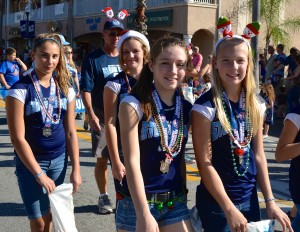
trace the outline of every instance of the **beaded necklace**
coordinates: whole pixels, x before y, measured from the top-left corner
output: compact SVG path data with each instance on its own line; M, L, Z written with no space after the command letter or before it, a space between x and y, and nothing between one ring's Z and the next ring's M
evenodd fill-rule
M240 113L237 117L237 119L234 117L229 99L225 91L223 91L222 96L223 109L224 109L227 119L230 123L232 130L226 131L230 137L231 151L234 170L238 176L244 176L247 172L249 167L250 153L250 146L251 140L253 136L253 127L250 118L249 112L246 113L245 100L245 92L243 88L241 94L239 101L240 109ZM245 152L247 153L245 168L241 174L238 170L236 159L238 156L240 166L242 166ZM245 122L248 128L245 130ZM229 107L229 113L228 111L226 105ZM244 135L247 130L247 136ZM247 117L244 116L247 115Z
M42 109L42 113L45 113L50 120L54 123L58 122L60 119L61 113L60 100L59 87L55 80L51 76L50 83L50 95L48 99L49 103L52 103L48 105L51 106L49 112L45 105L43 100L42 93L40 86L40 84L37 79L35 73L34 73L30 75L34 88L38 98L43 110ZM55 91L56 89L56 95L58 103L58 116L59 117L55 118L52 116L54 100L55 100L53 96L52 96ZM43 119L46 120L46 118L47 117L43 116Z
M161 101L158 94L156 90L153 90L152 94L151 109L152 114L158 130L160 135L161 141L162 150L166 152L166 159L163 161L161 161L161 166L160 168L161 172L166 173L169 171L169 167L172 161L180 152L182 147L182 143L184 138L183 131L183 107L181 97L177 94L175 98L176 100L175 112L174 117L171 128L171 135L170 144L168 141L168 126L164 124L166 124L166 120L163 121L161 115L165 115L164 110L161 104ZM177 127L179 123L179 128Z

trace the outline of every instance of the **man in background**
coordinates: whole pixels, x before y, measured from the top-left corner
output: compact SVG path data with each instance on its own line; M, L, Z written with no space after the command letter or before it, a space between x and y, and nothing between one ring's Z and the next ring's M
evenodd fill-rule
M108 176L107 166L109 155L106 145L104 126L104 116L103 93L104 87L108 80L118 74L121 70L118 63L118 52L116 47L119 39L124 28L123 24L119 21L113 18L105 22L102 36L104 40L104 44L102 48L90 53L85 59L82 65L81 82L81 94L88 118L91 130L92 142L92 153L97 159L95 170L95 178L100 194L98 202L99 212L102 214L112 213L113 209L112 204L107 192Z

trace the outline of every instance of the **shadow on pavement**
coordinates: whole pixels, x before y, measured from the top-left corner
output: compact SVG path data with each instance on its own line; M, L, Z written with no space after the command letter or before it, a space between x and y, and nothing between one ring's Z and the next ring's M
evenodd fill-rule
M9 134L7 129L3 130L0 130L0 136L8 136ZM4 124L0 124L1 125L6 125ZM0 120L1 122L1 117Z
M89 213L100 214L98 210L98 208L95 204L93 205L88 205L76 207L74 207L74 213ZM114 208L113 213L115 213L115 209Z
M8 148L13 147L12 143L0 143L0 147L2 148L6 147L4 148ZM0 134L0 136L1 136L1 135Z
M186 171L186 175L198 177L200 177L199 172L197 171Z
M0 203L0 217L17 216L27 216L24 206L22 203Z
M0 167L15 167L15 161L13 160L3 160L5 161L0 161Z
M1 116L0 121L0 125L6 125L7 123L7 119L6 118L2 118Z
M279 138L280 135L283 127L283 119L275 119L274 121L274 125L271 125L269 131L269 136L271 136Z

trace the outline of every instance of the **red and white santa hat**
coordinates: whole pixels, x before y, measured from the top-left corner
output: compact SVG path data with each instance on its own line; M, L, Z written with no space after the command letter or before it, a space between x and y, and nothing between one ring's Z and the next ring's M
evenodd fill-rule
M139 32L132 30L128 30L130 31L126 31L120 38L117 44L117 49L120 55L121 51L120 52L121 48L124 41L129 38L139 38L146 47L148 53L150 50L150 46L149 41L146 37L146 36Z

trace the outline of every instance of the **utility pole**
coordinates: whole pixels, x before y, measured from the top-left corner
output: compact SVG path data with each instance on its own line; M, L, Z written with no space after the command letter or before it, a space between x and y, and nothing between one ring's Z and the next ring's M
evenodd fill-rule
M222 0L217 0L217 6L218 4L217 8L216 21L215 25L217 25L218 20L221 16L222 15L221 12ZM215 33L215 44L219 39L220 38L219 33L217 27L216 26Z
M254 52L253 54L254 62L254 69L255 81L258 88L259 84L259 46L259 40L258 36L253 37L251 40L251 46ZM253 0L252 17L252 21L260 21L260 0Z
M3 25L4 27L3 22L3 17L5 6L5 1L3 0L4 1L0 1L0 48L1 48L3 44L2 43L3 39L3 35L2 30L4 28Z
M67 32L67 36L70 43L70 46L73 47L73 19L74 21L73 14L73 0L69 0L68 3L68 17Z
M26 49L28 52L29 48L29 16L30 12L29 9L25 9L26 19L26 37L27 47Z

